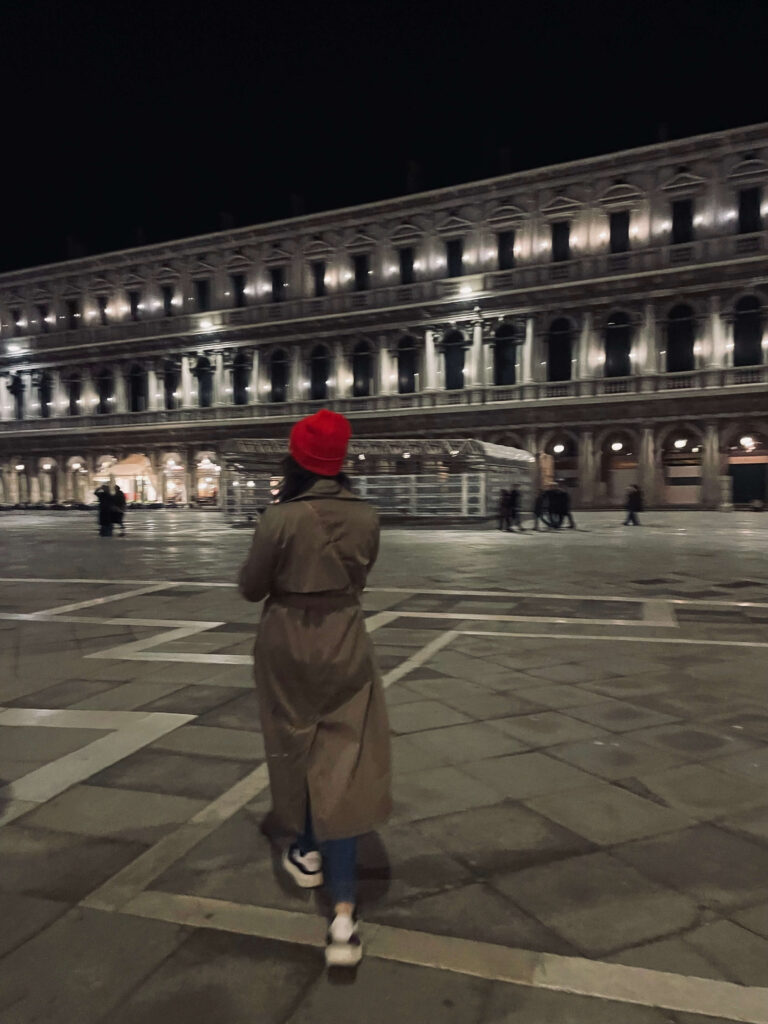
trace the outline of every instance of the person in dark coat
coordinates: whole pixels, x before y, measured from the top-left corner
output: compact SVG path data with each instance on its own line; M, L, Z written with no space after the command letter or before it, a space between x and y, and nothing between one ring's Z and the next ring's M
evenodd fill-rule
M126 505L126 499L125 494L119 486L115 484L115 490L113 496L111 494L113 506L112 511L113 522L120 528L120 532L119 536L124 537L125 535L124 517Z
M558 504L558 509L560 516L561 523L567 521L571 529L576 528L571 511L571 498L569 493L560 481L557 488Z
M113 497L110 493L109 488L107 484L103 484L98 487L94 493L98 503L98 511L99 535L103 537L112 536L113 530Z
M549 513L549 491L541 490L537 495L534 504L534 523L533 530L539 531L539 520L546 526L549 527L549 523L545 517L545 513Z
M499 530L506 531L510 531L510 492L502 489L499 504L499 512L498 514Z
M638 513L642 511L642 493L638 485L634 484L629 487L627 492L625 508L626 508L627 515L623 525L632 525L639 526Z
M513 527L517 526L521 532L524 530L520 515L521 494L518 488L515 485L512 490L508 493L508 528L512 531Z
M561 525L563 516L563 492L558 486L553 484L547 490L547 501L549 525L555 529L559 529Z
M297 423L290 435L290 453L277 503L267 507L256 527L250 551L239 577L240 592L248 601L265 602L254 650L254 671L276 824L295 841L282 853L282 867L302 889L328 884L334 913L327 936L326 961L329 966L355 966L363 955L355 919L357 838L384 823L391 812L389 727L382 683L360 600L379 547L379 524L375 510L352 493L342 470L351 431L347 418L325 409Z

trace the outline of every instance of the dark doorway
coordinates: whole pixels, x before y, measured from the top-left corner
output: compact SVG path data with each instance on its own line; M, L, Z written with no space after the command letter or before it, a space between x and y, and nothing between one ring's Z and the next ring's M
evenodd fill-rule
M516 384L516 374L517 346L515 342L517 332L511 324L504 324L498 328L495 334L494 361L494 386L512 385Z
M373 355L368 342L361 342L355 347L352 359L353 393L354 397L366 397L371 395L373 380Z
M768 463L744 464L731 464L730 471L733 482L733 503L739 505L750 504L754 501L766 502L766 491Z
M625 377L631 375L631 352L632 334L629 316L624 313L616 313L609 317L605 335L605 353L604 376L609 377Z
M572 369L573 330L570 321L565 318L557 318L550 327L547 339L547 380L552 382L571 380Z
M743 366L758 365L763 362L762 339L763 333L763 322L761 304L758 298L754 296L746 296L738 301L735 308L734 331L734 345L733 354L734 366Z
M673 308L669 314L667 324L667 372L671 373L692 371L695 367L694 347L695 343L695 320L693 311L690 306L681 304Z
M317 401L327 401L331 366L330 355L328 349L322 345L318 345L313 350L310 357L310 399Z
M457 331L451 331L446 337L443 344L445 369L445 390L461 390L464 386L465 352L466 347L463 335Z

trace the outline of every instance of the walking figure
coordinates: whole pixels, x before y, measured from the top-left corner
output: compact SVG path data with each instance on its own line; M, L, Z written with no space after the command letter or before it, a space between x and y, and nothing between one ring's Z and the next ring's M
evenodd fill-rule
M625 506L627 514L626 518L623 524L625 526L630 525L639 526L638 513L642 511L642 493L638 485L634 484L628 488Z
M549 492L542 490L537 494L534 503L534 523L533 530L539 531L539 522L543 523L546 528L550 526L547 516L549 515Z
M508 493L508 528L511 532L514 526L517 526L522 533L524 530L520 514L521 495L517 486L514 486L512 490Z
M509 531L511 518L510 492L502 489L499 504L499 512L498 514L499 530L504 531Z
M351 432L349 421L338 413L322 410L294 425L278 502L267 507L256 528L248 557L240 572L239 589L248 601L266 600L254 649L254 667L273 803L272 816L293 840L282 856L282 866L300 888L328 885L334 912L327 934L325 957L329 966L355 966L363 956L355 914L357 837L381 825L391 812L389 727L381 680L361 608L361 595L378 553L379 527L376 511L353 494L342 469Z

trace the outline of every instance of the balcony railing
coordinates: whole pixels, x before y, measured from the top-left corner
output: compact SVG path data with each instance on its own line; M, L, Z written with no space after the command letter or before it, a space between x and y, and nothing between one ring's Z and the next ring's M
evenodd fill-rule
M682 373L645 375L622 378L597 378L558 382L538 382L501 386L471 386L459 390L380 395L359 398L347 397L317 401L299 400L280 403L265 403L249 405L222 405L210 407L109 414L0 421L0 433L82 431L169 425L216 423L293 419L314 412L322 405L353 416L366 413L394 413L411 409L450 408L467 409L490 404L512 403L557 402L622 395L662 393L683 390L714 390L730 387L749 388L768 385L768 365L741 368L705 369Z
M461 299L476 300L480 295L509 290L523 290L684 266L699 266L730 259L742 259L768 252L768 233L760 232L755 234L714 237L683 245L635 249L625 253L608 253L577 255L565 263L524 264L511 270L482 272L455 279L422 281L414 284L386 286L358 292L339 292L319 298L303 297L275 303L265 301L244 307L95 326L83 326L75 330L24 335L16 340L23 347L69 344L94 344L189 335L214 338L220 332L237 327L351 313L369 310Z

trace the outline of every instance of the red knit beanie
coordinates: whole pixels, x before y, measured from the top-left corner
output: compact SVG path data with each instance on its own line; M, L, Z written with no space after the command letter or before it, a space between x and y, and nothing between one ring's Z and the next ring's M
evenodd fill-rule
M326 409L322 409L316 413L303 419L294 425L290 435L289 449L292 456L299 465L311 472L322 476L333 477L341 472L352 431L350 422L342 415Z

